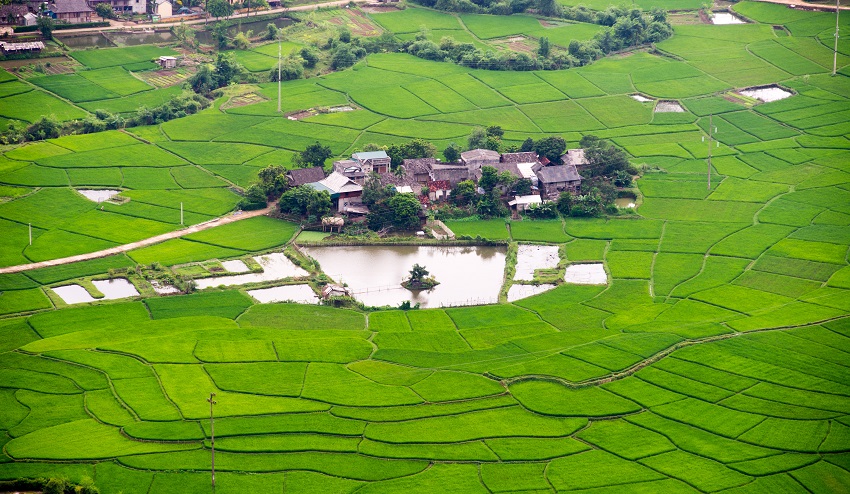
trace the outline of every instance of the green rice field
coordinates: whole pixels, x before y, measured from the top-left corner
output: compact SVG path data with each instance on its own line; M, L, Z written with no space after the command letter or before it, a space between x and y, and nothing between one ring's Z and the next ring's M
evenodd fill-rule
M370 143L382 145L423 137L443 149L450 141L463 145L474 126L501 125L507 145L558 134L574 149L583 135L596 134L621 146L642 174L635 184L636 213L597 218L445 220L457 236L508 243L509 258L518 243L556 245L560 254L556 288L512 303L403 311L257 302L241 287L162 297L135 274L140 297L66 306L51 289L74 281L93 291L91 281L140 265L175 266L189 276L207 276L225 259L243 259L299 241L322 242L323 232L301 232L297 224L266 217L244 220L122 254L0 276L0 481L43 476L92 481L104 494L210 493L212 449L214 445L217 493L509 492L802 494L850 492L850 74L850 52L842 35L836 76L831 76L834 15L744 0L731 8L752 22L742 25L676 24L674 35L649 51L626 52L566 71L490 72L398 54L372 54L351 69L283 84L285 111L354 103L358 110L291 121L277 114L274 101L231 107L223 99L199 114L148 126L0 148L0 268L87 253L180 229L181 206L188 226L230 214L259 169L272 163L291 168L291 156L317 140L342 158ZM0 81L0 118L33 122L47 111L63 121L81 118L100 108L125 113L178 92L151 88L126 68L174 50L146 46L73 52L83 71L18 80L10 71ZM596 25L545 25L532 16L453 15L412 6L364 17L402 40L426 31L486 46L507 36L549 37L557 47L592 37ZM564 265L601 263L608 280L604 286L563 283ZM779 84L793 95L769 104L730 94L751 86ZM125 202L96 204L78 189L117 188ZM261 48L241 56L248 67L265 72L275 50ZM685 112L663 115L631 95L680 102ZM699 9L697 1L637 0L628 6ZM708 184L708 119L716 129ZM215 442L210 418L209 393L215 393ZM274 99L276 84L252 89ZM602 10L612 2L595 0L583 4ZM307 279L316 290L319 270ZM842 34L850 27L842 12Z

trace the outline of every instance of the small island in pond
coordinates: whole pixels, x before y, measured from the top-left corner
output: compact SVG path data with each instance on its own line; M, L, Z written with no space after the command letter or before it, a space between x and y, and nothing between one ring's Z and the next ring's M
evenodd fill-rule
M440 283L433 278L428 276L430 274L424 266L420 266L417 262L412 268L409 273L411 276L400 284L405 288L412 291L429 290Z

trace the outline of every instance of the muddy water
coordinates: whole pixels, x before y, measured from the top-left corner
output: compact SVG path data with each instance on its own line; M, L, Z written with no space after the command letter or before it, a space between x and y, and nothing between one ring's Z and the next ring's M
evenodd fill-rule
M618 208L634 208L636 199L632 197L622 197L620 198L616 198L614 202Z
M56 39L60 41L64 44L73 49L83 49L96 47L101 48L116 47L103 33L94 33L92 34L82 34L60 35L56 35Z
M533 281L535 270L556 268L560 260L559 253L559 247L555 246L527 245L518 245L517 259L514 280Z
M195 280L197 289L202 289L216 286L243 285L249 283L254 283L279 280L290 277L296 277L307 276L309 273L294 264L282 253L271 253L271 254L253 257L265 270L261 273L254 273L206 278Z
M77 189L77 192L81 194L91 201L99 203L107 200L121 192L120 190L108 189Z
M159 44L170 43L174 41L174 36L169 30L164 31L146 32L113 32L105 33L106 37L114 44L121 46L134 46L146 44Z
M427 307L470 305L497 303L504 276L506 247L442 247L420 246L354 246L350 247L313 247L303 250L320 263L323 272L338 282L346 283L352 291L355 298L370 306L397 306L405 301ZM399 285L416 262L424 267L441 283L429 291L410 292Z
M746 24L746 21L738 17L733 14L726 12L715 12L712 17L712 24L717 25Z
M266 30L269 23L275 24L278 28L282 28L292 24L293 20L286 18L278 18L278 19L259 21L251 21L231 26L227 28L227 36L232 37L236 36L239 32L247 33L250 29L255 37ZM198 41L203 44L210 45L215 43L214 37L211 31L214 22L211 21L208 25L209 30L205 31L201 30L196 32L195 36Z
M250 290L247 293L261 303L269 303L290 301L305 304L317 304L320 300L310 286L305 284L291 285L280 286L262 289Z

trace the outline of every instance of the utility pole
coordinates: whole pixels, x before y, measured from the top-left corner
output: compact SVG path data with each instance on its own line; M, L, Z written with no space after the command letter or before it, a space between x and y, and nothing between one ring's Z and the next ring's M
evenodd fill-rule
M835 76L837 72L837 52L839 36L839 24L840 0L836 0L836 27L834 35L834 63L833 67L832 76Z
M212 487L215 491L215 478L214 455L214 426L213 411L213 407L217 402L213 398L217 395L214 393L210 393L210 397L206 400L210 403L210 414L211 436L211 460L212 482Z
M183 225L184 225L184 217L183 206L183 202L181 202L180 205L180 224Z
M280 113L281 111L281 60L282 54L280 30L278 30L279 51L278 60L278 99L277 112Z
M28 224L29 234L29 244L31 247L32 243L32 228L31 223Z

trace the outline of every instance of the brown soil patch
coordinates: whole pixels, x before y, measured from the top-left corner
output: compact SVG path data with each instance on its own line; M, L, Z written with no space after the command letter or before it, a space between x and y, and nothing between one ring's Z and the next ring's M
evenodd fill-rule
M25 79L46 75L56 75L73 73L76 67L81 66L75 60L63 57L50 57L48 58L17 60L7 61L0 64L3 68L10 69L14 69L13 73L19 77ZM37 66L42 66L40 71L35 70Z
M377 4L379 5L372 4L367 5L363 5L360 7L363 12L370 13L380 13L391 12L399 10L399 9L393 6L388 6Z
M523 36L514 36L506 38L491 41L492 43L498 47L521 53L534 54L538 48L538 43Z
M313 116L317 114L317 112L311 109L307 110L303 110L292 113L286 115L289 120L299 120Z
M140 72L135 74L150 84L160 88L172 86L183 82L189 75L185 70L175 71L177 70L163 70L159 71Z
M268 99L261 95L256 93L251 92L237 96L232 97L223 107L224 109L240 107L246 106L263 102L268 101Z
M352 10L343 10L339 16L332 17L329 22L336 25L348 27L355 36L376 36L380 33L378 28L372 24L370 20L361 12L357 10Z

